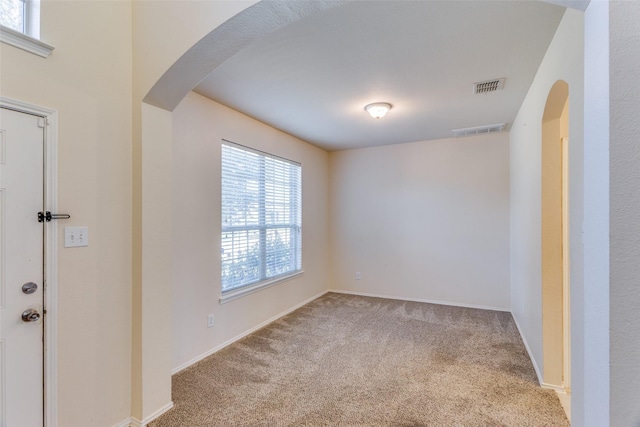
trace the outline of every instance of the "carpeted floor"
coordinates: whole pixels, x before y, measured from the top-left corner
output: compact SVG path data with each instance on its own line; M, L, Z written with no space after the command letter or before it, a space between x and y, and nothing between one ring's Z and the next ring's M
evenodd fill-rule
M557 426L569 425L555 392L539 388L533 368L510 313L330 293L320 298L174 376L173 381L174 408L148 426L152 427L247 426Z

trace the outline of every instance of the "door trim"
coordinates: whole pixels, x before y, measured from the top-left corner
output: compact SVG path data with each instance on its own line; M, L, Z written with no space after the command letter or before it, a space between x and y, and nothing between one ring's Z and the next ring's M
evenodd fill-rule
M57 252L58 234L55 222L44 222L45 231L44 250L44 307L46 311L44 337L44 427L57 427L57 353L57 275ZM44 141L44 176L45 182L44 195L45 210L57 213L57 180L58 164L57 160L58 134L58 116L57 111L7 98L0 97L0 106L20 112L31 114L45 118Z

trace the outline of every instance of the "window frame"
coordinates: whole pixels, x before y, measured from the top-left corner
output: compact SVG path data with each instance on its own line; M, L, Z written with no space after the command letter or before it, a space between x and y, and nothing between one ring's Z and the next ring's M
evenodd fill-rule
M221 214L221 225L220 242L222 246L225 233L232 233L236 231L257 231L259 236L258 250L259 268L259 276L257 280L229 289L224 290L222 281L223 269L222 252L220 257L221 267L220 280L221 304L299 276L304 273L302 261L302 165L298 162L223 139L221 145ZM259 178L258 205L258 224L224 226L224 155L225 146L229 147L259 156L259 164L260 172L255 175ZM291 211L288 222L278 223L269 223L266 218L266 212L267 198L265 189L267 173L266 169L267 159L277 162L286 163L297 168L296 186L290 186L288 191L295 192L295 197L291 196L291 204L286 207ZM267 276L267 238L268 230L289 229L290 247L293 258L291 262L293 269L274 276Z
M18 31L0 24L0 41L26 51L37 55L46 58L52 53L54 47L41 41L40 38L40 0L24 0L23 25L23 31Z

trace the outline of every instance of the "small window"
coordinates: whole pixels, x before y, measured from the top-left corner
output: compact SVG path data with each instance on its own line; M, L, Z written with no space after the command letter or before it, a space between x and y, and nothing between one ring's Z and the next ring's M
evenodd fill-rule
M221 272L223 294L242 289L266 286L277 280L299 273L302 269L301 238L301 164L225 141L222 145L222 204Z
M40 0L0 0L0 42L5 43L47 59L55 47L40 41Z
M22 33L35 39L39 39L39 0L0 0L0 24L12 30Z

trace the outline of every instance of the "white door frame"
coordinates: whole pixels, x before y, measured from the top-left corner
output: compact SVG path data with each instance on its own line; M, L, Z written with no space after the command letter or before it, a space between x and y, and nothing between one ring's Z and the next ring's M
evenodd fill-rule
M45 249L44 264L43 302L46 312L44 326L44 427L57 427L57 320L57 244L58 240L56 222L44 222L45 232L44 251ZM6 98L0 96L0 106L20 112L41 116L45 118L44 140L44 174L45 184L44 193L45 211L57 212L57 142L58 113L54 110ZM36 212L34 212L34 222L36 219Z

